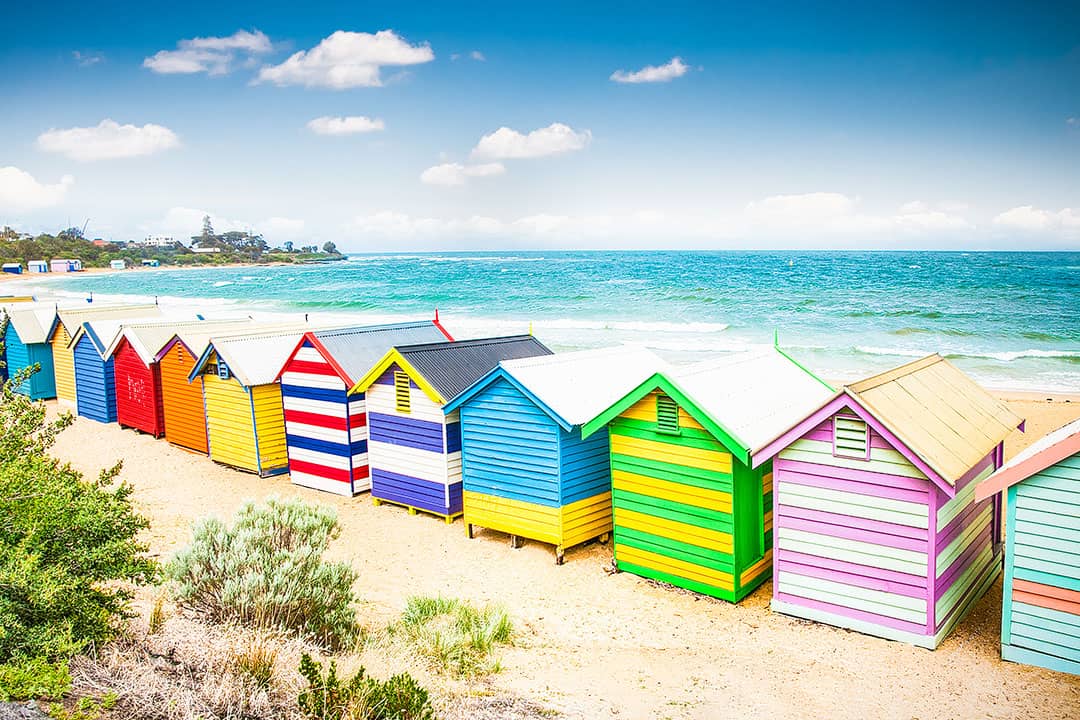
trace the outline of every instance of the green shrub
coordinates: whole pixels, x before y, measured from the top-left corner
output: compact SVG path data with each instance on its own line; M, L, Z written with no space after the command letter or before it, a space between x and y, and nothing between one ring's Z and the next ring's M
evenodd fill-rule
M325 677L322 672L322 665L305 653L301 658L300 673L308 683L308 688L299 694L298 703L303 716L311 720L435 720L435 714L427 692L407 673L396 675L384 682L367 676L362 666L350 679L342 680L337 677L336 664L332 659Z
M56 686L53 680L67 676L58 669L68 657L115 635L119 619L129 615L130 584L152 582L158 566L144 554L147 548L136 538L149 524L131 508L131 486L115 482L119 464L90 482L67 464L63 464L46 454L57 433L70 423L70 416L47 422L44 406L12 391L28 375L20 372L0 389L0 662L6 669L0 677L0 693L20 698L36 694L21 682L18 668L37 667L43 671L43 686Z
M229 621L290 632L329 648L339 648L355 640L357 629L352 586L357 576L348 564L323 561L324 550L339 531L335 512L331 508L307 504L301 501L271 499L262 507L249 502L237 514L231 528L217 519L206 519L195 525L193 542L167 565L167 576L174 581L178 602L215 622Z
M4 664L0 664L0 701L8 701L13 699L42 698L58 699L67 691L71 684L71 680L66 659L50 662L40 657L29 659L13 659Z
M117 700L117 696L111 692L99 699L87 697L79 699L70 711L60 704L53 704L49 711L49 717L55 720L99 720L103 712L107 712L115 707Z
M400 631L415 649L441 671L464 676L476 675L497 670L499 666L489 659L497 644L510 644L512 637L512 624L505 609L498 606L487 606L478 608L467 602L452 598L414 596L408 600L400 621L394 631Z

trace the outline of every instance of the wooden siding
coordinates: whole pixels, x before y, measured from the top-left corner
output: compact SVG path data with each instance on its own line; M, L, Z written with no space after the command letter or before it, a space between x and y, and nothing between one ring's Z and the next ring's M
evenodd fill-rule
M1080 453L1069 457L1009 488L1007 496L1008 518L1002 627L1002 657L1007 659L1080 675Z
M145 365L142 359L126 339L122 339L113 355L116 399L117 421L121 426L134 428L157 437L164 435L164 426L160 374L158 364Z
M286 472L288 468L287 444L282 403L281 387L277 382L249 387L254 414L259 473L264 476Z
M51 347L45 343L23 344L13 326L9 323L5 335L6 357L9 376L13 376L18 372L35 364L40 364L40 370L34 373L15 390L25 395L34 400L55 398L56 394L55 379Z
M630 407L609 424L614 523L614 549L616 564L620 569L735 602L756 588L768 575L771 557L765 541L764 510L765 471L748 469L733 458L732 453L679 406L679 434L659 430L657 412L658 393L650 393Z
M448 444L448 438L459 434L458 411L445 416L441 404L433 402L413 381L409 385L409 412L399 411L393 373L402 370L394 364L366 392L369 437L367 447L370 469L372 498L452 518L462 512L462 485L460 469L460 439Z
M206 454L208 453L206 417L204 403L202 378L189 383L188 379L196 360L181 343L175 341L158 363L161 389L165 437L170 443Z
M58 323L49 341L52 351L57 401L73 404L76 402L76 387L73 352L68 347L71 337L62 323Z
M222 380L215 374L204 374L202 378L204 394L210 457L217 462L255 473L259 473L258 451L255 434L255 427L251 399L246 388L233 378Z
M478 526L555 545L557 558L568 548L611 532L610 477L607 432L598 433L582 442L578 427L568 433L508 381L500 380L487 387L460 408L460 439L464 494L463 507L466 527Z
M103 423L116 422L116 398L113 359L103 360L90 337L84 334L75 346L73 352L73 359L77 401L77 415Z
M873 428L869 430L869 459L861 461L832 454L832 417L780 452L774 464L774 515L775 529L774 609L933 649L988 587L998 566L993 528L997 511L992 501L974 502L974 485L995 470L998 451L991 452L958 481L956 498L949 498Z
M281 378L281 387L291 479L294 484L347 496L351 496L370 489L369 468L367 458L367 418L365 394L347 395L348 387L318 350L309 342L305 342L286 366Z

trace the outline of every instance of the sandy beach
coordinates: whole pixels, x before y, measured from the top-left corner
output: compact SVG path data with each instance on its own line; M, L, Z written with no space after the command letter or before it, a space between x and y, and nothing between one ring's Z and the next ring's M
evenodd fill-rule
M569 717L592 718L792 718L1064 718L1080 716L1080 679L999 660L1000 580L937 651L932 652L771 613L767 607L772 587L768 582L738 606L656 584L626 573L611 574L612 556L609 547L594 544L570 550L564 567L554 565L549 547L531 542L514 551L502 535L484 532L468 541L460 520L451 527L432 517L410 516L400 508L374 507L367 496L347 499L294 487L286 476L264 479L234 471L145 435L81 418L60 436L55 453L90 476L123 459L122 477L134 486L137 507L152 520L148 538L153 553L166 559L189 539L191 521L209 514L228 516L246 499L293 495L337 508L343 533L331 548L334 556L347 559L359 570L358 590L367 622L387 622L399 613L408 595L426 593L505 603L521 632L517 643L503 654L503 670L489 681L495 690L522 696ZM1050 430L1080 416L1080 395L1010 393L1009 404L1027 420L1027 432L1010 437L1005 448L1009 457Z

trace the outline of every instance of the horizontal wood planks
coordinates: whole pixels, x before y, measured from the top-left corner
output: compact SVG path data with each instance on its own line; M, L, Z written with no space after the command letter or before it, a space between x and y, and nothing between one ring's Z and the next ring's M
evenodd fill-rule
M1080 675L1080 453L1066 458L1011 487L1007 491L1008 519L1002 628L1002 657L1007 659Z
M73 405L76 401L76 389L73 351L67 347L71 337L63 323L57 323L50 340L50 345L52 350L57 399Z
M160 376L165 438L173 444L203 453L208 453L206 416L204 404L202 378L189 383L188 379L196 359L181 342L173 342L158 363Z
M609 423L613 501L615 561L620 569L734 602L748 594L767 577L771 562L770 546L766 542L764 494L771 491L772 475L740 466L737 491L735 460L730 452L680 406L678 433L659 429L657 413L658 392L645 396ZM741 507L736 501L736 492L745 493Z
M158 363L154 362L147 366L125 337L121 342L113 354L117 421L122 426L134 428L157 437L164 435L164 418L162 405L161 386Z
M116 398L113 359L103 360L90 337L85 333L75 346L72 355L76 389L78 415L103 423L116 422Z

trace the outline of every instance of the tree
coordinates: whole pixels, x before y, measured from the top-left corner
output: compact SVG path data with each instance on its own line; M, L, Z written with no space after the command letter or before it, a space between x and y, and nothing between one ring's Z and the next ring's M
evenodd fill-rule
M327 241L323 246L323 252L329 254L338 254L338 252L335 243L331 241Z
M291 241L285 241L283 244L286 253L290 253L294 252L294 243Z

